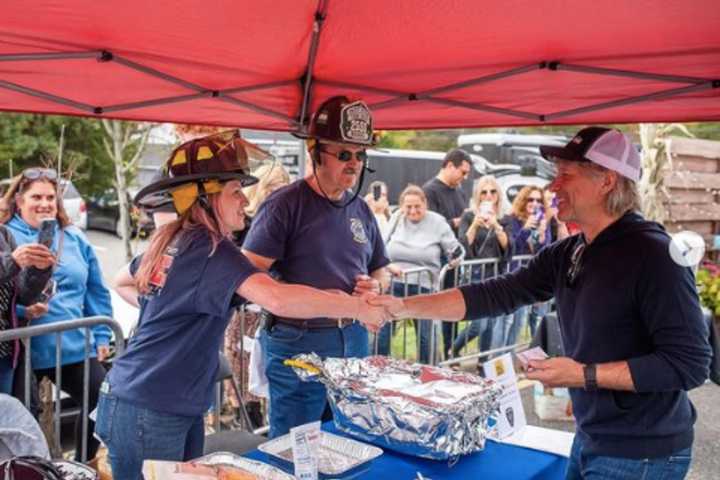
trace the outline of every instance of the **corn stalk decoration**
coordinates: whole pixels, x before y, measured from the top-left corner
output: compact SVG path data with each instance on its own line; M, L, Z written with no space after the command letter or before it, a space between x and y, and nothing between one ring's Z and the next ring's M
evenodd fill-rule
M665 175L672 171L673 165L671 151L671 140L670 135L677 132L687 137L694 137L683 124L671 123L673 124L640 124L639 128L642 151L641 157L642 161L642 176L638 185L642 206L643 213L646 218L662 224L667 220L667 210L665 203L670 194L664 184Z

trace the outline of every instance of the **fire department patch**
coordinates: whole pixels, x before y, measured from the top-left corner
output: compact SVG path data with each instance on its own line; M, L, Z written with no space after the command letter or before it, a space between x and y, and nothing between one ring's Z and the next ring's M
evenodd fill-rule
M149 296L158 295L164 286L167 278L167 275L177 254L178 249L172 246L167 248L160 260L151 273L149 284L150 289Z
M346 105L342 108L340 118L340 132L343 140L353 143L357 143L371 145L373 133L372 118L369 109L365 103L361 101L357 101Z
M369 242L362 222L359 218L350 218L350 226L354 241L361 244L365 244Z

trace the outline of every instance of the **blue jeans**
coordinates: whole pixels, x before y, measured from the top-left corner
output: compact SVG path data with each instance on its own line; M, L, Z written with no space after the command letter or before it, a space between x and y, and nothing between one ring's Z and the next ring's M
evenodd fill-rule
M12 390L14 375L13 360L12 355L5 357L0 359L0 393L4 393L10 395L12 394Z
M142 480L142 463L146 459L178 461L187 461L202 456L204 444L204 425L203 416L181 416L140 407L110 394L101 393L97 409L97 420L94 433L106 444L114 480Z
M457 335L452 345L452 356L458 356L463 347L477 337L479 337L479 351L483 351L487 349L486 344L489 345L492 339L492 326L490 323L492 320L488 318L472 319L469 325Z
M430 359L430 340L432 328L432 322L428 320L417 321L416 319L414 323L417 338L419 343L419 353L418 358L421 363L428 364ZM389 322L380 331L377 335L377 355L390 355L391 339L395 329L394 322ZM430 292L427 288L419 287L415 284L407 284L407 297L421 294L425 294ZM394 282L393 285L393 296L398 297L405 297L405 283Z
M676 452L666 457L646 459L634 459L591 455L584 452L582 440L576 435L573 444L566 474L566 480L654 480L658 479L667 480L679 480L684 479L688 471L691 459L691 447Z
M518 309L511 315L505 318L505 325L504 346L510 346L516 344L520 332L525 323L530 307L524 306Z
M323 358L330 357L366 357L368 353L368 331L358 322L342 328L325 328L307 329L298 319L298 327L282 323L275 323L270 331L264 328L260 335L264 352L266 373L269 383L270 400L269 405L270 430L269 437L273 438L289 432L290 428L321 419L326 406L326 389L321 383L314 381L305 382L298 377L292 368L283 365L283 361L302 353L314 352Z

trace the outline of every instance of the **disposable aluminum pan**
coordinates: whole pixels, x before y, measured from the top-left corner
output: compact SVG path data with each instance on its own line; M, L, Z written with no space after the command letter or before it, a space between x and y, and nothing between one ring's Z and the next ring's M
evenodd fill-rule
M216 452L194 460L193 463L211 466L223 466L237 468L245 471L266 480L294 480L293 476L288 474L280 469L270 465L257 461L245 458L228 452Z
M340 430L362 440L410 455L439 460L456 460L459 456L483 450L490 426L490 420L497 417L502 386L494 381L469 374L442 368L415 364L380 356L364 358L329 358L323 361L316 354L302 354L291 361L297 374L304 380L317 380L325 384L336 427Z
M319 451L318 470L322 478L351 478L364 472L369 468L372 461L383 453L381 449L370 445L326 432L321 432L321 443ZM287 434L261 444L258 449L276 460L285 468L291 469L293 465L293 458L291 436Z
M73 480L98 480L98 473L90 467L76 462L65 460L59 460L57 461L53 461L53 463L63 475L62 479Z

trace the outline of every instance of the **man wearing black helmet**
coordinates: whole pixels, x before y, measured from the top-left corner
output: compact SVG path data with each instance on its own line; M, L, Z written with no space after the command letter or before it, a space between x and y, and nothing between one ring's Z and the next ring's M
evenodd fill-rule
M303 178L269 196L259 210L244 243L244 253L259 268L272 271L283 281L305 284L318 288L335 289L354 295L379 294L387 281L385 267L389 262L375 219L367 204L349 191L362 178L366 157L365 149L373 144L372 116L363 101L350 102L346 97L334 97L322 103L312 119L306 143L313 162L313 171ZM274 437L288 432L294 426L320 419L326 406L325 387L318 383L302 383L293 371L282 364L283 360L301 353L315 352L323 357L362 357L368 355L368 337L366 329L352 319L339 318L315 318L303 322L273 315L268 318L262 335L267 375L270 387L270 436Z

